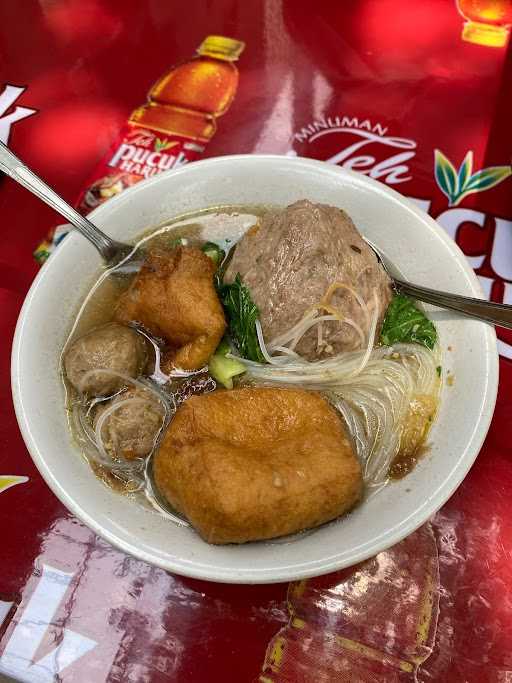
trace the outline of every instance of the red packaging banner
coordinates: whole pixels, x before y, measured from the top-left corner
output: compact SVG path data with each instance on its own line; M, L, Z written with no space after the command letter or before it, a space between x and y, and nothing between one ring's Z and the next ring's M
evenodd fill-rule
M141 178L199 158L236 153L273 153L313 157L363 173L405 194L436 219L464 251L490 300L512 304L512 96L512 50L509 46L512 0L364 0L310 4L296 0L263 0L260 4L221 0L207 6L202 1L105 3L98 0L27 0L23 3L0 2L1 79L0 84L0 138L71 202L76 202L84 213ZM402 681L479 683L512 681L512 530L509 499L512 488L512 332L498 329L501 359L498 403L489 434L470 474L444 508L410 538L357 567L287 586L224 586L176 577L119 553L97 537L67 512L48 489L32 463L17 428L9 391L9 348L21 303L39 267L31 254L60 220L54 213L5 177L0 180L3 236L0 254L1 403L0 520L2 539L0 583L0 673L22 681L222 681ZM38 249L40 258L52 249L51 240ZM204 74L214 69L218 90Z

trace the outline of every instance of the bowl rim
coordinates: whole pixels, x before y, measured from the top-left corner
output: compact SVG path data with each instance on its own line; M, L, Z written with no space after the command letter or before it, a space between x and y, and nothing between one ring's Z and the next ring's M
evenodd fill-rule
M11 354L11 388L17 421L25 444L34 463L48 486L66 508L99 536L120 550L152 565L187 577L226 583L273 583L318 576L363 561L394 545L416 530L446 503L467 475L483 444L491 422L497 397L499 366L496 334L493 326L482 323L483 337L488 349L485 388L479 418L468 438L466 446L455 462L450 473L413 513L390 529L384 543L381 537L373 538L352 550L350 564L343 561L341 552L319 560L311 560L301 565L283 566L278 570L272 568L254 569L233 569L176 558L169 562L129 541L120 538L97 522L89 513L68 494L45 461L44 455L31 431L29 417L24 410L21 385L22 371L20 360L20 345L32 303L44 281L53 261L53 255L36 275L25 298L17 320ZM271 163L288 159L291 164L303 164L311 170L328 168L339 175L357 178L358 182L389 195L423 221L427 220L465 272L471 295L483 298L483 293L477 277L460 248L433 218L407 198L385 184L356 172L326 162L303 157L290 157L274 154L239 154L214 157L193 162L142 181L92 211L88 216L93 221L105 212L110 213L117 203L136 199L136 195L155 183L162 182L162 177L185 174L194 169L228 166L234 162ZM68 238L56 247L56 252L60 252ZM78 233L74 233L75 239L84 240Z

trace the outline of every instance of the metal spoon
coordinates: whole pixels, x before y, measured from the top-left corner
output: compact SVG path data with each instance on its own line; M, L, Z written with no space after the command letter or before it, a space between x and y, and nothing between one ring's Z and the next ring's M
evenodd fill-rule
M142 263L141 257L132 246L112 239L100 230L86 218L81 215L45 183L0 141L0 169L43 201L69 221L75 228L94 245L108 266L117 266L110 272L120 275L136 272ZM462 313L467 316L495 324L512 330L512 305L501 304L435 290L410 283L394 277L388 272L382 256L376 247L368 242L391 278L396 289L419 300Z
M0 170L31 192L65 218L85 237L92 243L108 266L117 266L112 272L119 276L135 272L140 266L142 261L133 246L114 240L105 234L87 219L81 215L43 181L0 141Z
M386 259L372 243L365 239L367 243L375 253L379 261L391 279L395 289L399 292L410 296L415 299L464 314L466 316L494 324L505 328L512 329L512 305L496 303L436 290L410 283L395 277L390 272L386 265Z

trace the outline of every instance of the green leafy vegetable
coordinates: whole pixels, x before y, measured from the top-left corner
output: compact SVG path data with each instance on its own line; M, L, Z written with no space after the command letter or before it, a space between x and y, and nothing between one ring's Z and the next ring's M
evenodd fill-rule
M202 247L202 251L210 258L211 258L216 266L219 266L223 260L225 256L225 252L216 244L212 242L206 242Z
M437 340L437 332L432 322L416 307L411 299L406 296L398 294L394 297L387 310L382 327L380 340L383 345L390 345L400 342L413 342L421 344L432 350Z
M169 242L169 248L173 249L179 246L186 246L187 242L186 238L180 237L174 239Z
M218 382L228 389L233 389L233 377L242 374L246 371L245 365L236 359L228 358L224 355L217 353L215 353L209 360L208 366L211 376Z
M436 369L437 374L440 378L442 373L442 368L441 366L437 366Z
M229 353L230 349L230 346L228 341L226 337L223 337L216 350L215 351L215 355L225 356Z
M228 317L230 333L242 357L255 361L264 361L259 345L256 330L256 321L259 317L259 311L252 299L248 288L243 284L239 272L232 284L220 284L219 289L219 295Z

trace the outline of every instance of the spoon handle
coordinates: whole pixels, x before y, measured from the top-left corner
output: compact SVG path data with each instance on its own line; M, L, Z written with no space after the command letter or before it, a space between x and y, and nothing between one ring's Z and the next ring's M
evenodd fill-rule
M492 323L505 328L512 329L512 305L501 304L430 289L403 281L394 278L394 283L401 292L421 301L459 312L464 314L470 317Z
M93 244L107 263L123 255L120 251L126 252L126 246L113 240L101 231L72 207L43 181L0 141L0 170L34 194L65 218L85 237Z

